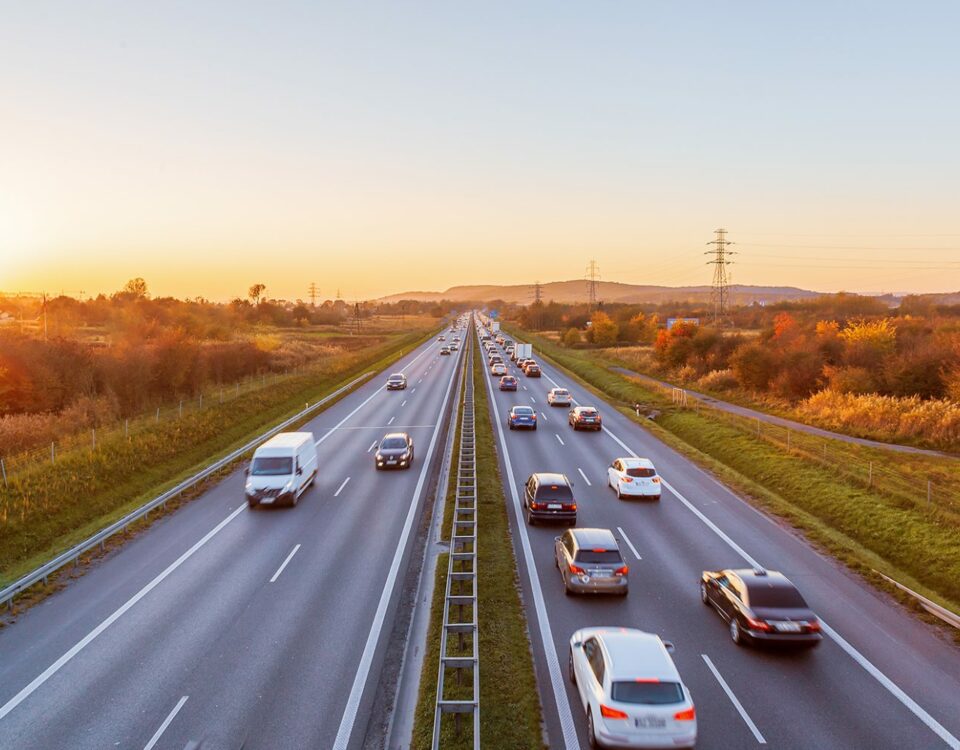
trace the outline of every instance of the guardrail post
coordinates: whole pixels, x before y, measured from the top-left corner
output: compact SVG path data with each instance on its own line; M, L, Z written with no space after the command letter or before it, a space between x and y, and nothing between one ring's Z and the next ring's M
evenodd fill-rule
M932 482L928 478L927 483L927 502L928 508L931 503L932 493Z
M4 460L0 458L0 470L2 473L5 488L8 487L7 475Z
M202 391L199 396L199 408L202 409L203 405L203 396Z
M50 449L51 463L55 463L55 443L51 440Z
M184 401L180 400L179 405L179 417L182 418L183 410L183 402Z
M129 418L125 419L124 430L124 434L125 438L129 438Z
M757 435L760 436L761 432L761 422L759 418L756 418L757 430Z
M873 461L869 462L868 477L868 487L872 487L873 465Z
M160 417L160 407L158 407L156 411L156 422L159 423Z

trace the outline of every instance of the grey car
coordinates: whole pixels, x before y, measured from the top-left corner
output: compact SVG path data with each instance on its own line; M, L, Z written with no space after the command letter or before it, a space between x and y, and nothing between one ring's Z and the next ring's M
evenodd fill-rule
M623 558L615 537L610 530L595 528L574 528L555 538L555 563L560 571L567 595L578 594L608 594L627 595L629 587L628 577L629 569Z
M412 439L407 433L399 432L386 434L378 446L375 456L375 463L377 470L392 468L408 469L412 465L414 458L414 444Z

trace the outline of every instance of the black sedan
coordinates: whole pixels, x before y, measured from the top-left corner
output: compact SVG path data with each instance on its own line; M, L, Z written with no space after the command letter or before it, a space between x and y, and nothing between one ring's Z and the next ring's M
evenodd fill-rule
M703 571L700 584L700 593L703 603L714 608L729 625L730 638L738 645L753 643L783 643L809 647L816 646L822 639L821 624L800 593L788 579L779 572L760 569L727 570L713 572Z

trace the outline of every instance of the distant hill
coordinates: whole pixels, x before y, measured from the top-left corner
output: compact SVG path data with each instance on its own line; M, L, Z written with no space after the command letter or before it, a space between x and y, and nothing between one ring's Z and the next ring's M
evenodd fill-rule
M704 302L710 300L711 286L697 286L677 287L631 284L603 281L598 283L598 299L608 303ZM454 286L442 292L412 291L380 298L385 302L395 302L400 300L478 302L499 299L508 303L527 304L533 301L533 284L519 285L476 285ZM814 298L823 293L792 287L730 285L731 301L735 304L745 304ZM545 283L541 285L543 300L564 303L586 302L586 281L579 279L575 280Z

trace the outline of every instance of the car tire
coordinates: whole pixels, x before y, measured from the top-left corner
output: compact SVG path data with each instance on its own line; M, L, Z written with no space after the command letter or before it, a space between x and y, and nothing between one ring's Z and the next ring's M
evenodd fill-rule
M703 604L710 607L710 602L706 585L702 580L699 587L700 589L700 597Z
M288 503L288 507L292 508L297 506L299 500L299 496L297 492L294 492L291 497Z
M741 646L745 645L745 638L735 616L731 620L729 628L731 639L736 645Z
M538 430L537 429L537 427L535 424L532 429L534 431Z
M587 731L589 748L597 748L601 747L598 741L595 733L594 722L592 714L592 709L588 707L587 714Z
M569 597L573 597L574 593L570 588L566 582L565 580L563 581L564 587L564 592L565 596Z
M536 524L535 520L530 510L528 508L525 513L526 517L526 521L529 526L535 526Z
M620 489L619 484L618 486L614 488L618 499L623 500L623 495Z
M251 509L256 509L259 505L258 501L248 498L247 503L248 501L248 507Z
M572 648L568 648L568 677L571 683L575 685L577 684L575 671L573 661L573 655Z

